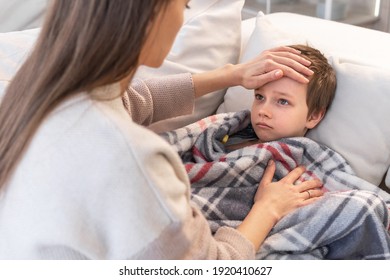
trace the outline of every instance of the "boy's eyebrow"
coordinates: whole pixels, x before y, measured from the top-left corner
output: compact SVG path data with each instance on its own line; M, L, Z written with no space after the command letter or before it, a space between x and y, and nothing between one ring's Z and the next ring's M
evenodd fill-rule
M285 92L274 90L273 89L272 93L288 97L292 97L295 95L291 92ZM258 88L253 91L255 93L253 94L262 93L261 90L261 88Z
M275 91L277 90L273 91L272 92L280 95L289 97L294 96L294 94L289 92L287 92Z

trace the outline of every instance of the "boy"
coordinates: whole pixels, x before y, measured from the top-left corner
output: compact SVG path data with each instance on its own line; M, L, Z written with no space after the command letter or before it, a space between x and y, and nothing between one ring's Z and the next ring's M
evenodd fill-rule
M280 79L267 84L260 88L254 90L254 99L251 111L251 124L245 129L231 136L225 136L222 141L226 146L227 150L230 151L253 144L272 141L283 138L292 137L301 137L305 135L308 130L313 128L321 121L332 102L335 94L336 86L336 74L332 67L327 60L318 50L308 46L302 45L293 45L292 47L302 52L301 55L312 62L309 68L314 72L308 84L303 84L286 77Z
M335 72L320 52L307 46L298 45L293 47L301 51L303 56L312 62L310 67L314 73L310 78L309 84L296 83L285 77L270 83L254 91L255 96L251 110L215 115L188 126L161 135L175 148L185 165L191 185L191 199L201 210L207 219L213 232L223 225L235 227L243 220L252 206L255 193L270 161L274 162L274 179L280 181L292 170L298 166L305 166L306 171L294 184L318 178L323 184L323 190L327 192L318 202L294 211L276 224L258 252L256 258L261 259L326 259L389 258L388 253L390 238L388 230L388 205L390 205L390 195L371 184L357 177L348 163L337 153L329 148L303 136L320 122L331 103L335 94L336 84ZM364 244L374 244L378 237L384 241L383 246L364 246ZM374 211L366 211L374 204L380 207ZM311 198L314 190L306 192L306 198ZM280 197L275 195L273 203L278 203ZM366 238L372 238L371 242Z

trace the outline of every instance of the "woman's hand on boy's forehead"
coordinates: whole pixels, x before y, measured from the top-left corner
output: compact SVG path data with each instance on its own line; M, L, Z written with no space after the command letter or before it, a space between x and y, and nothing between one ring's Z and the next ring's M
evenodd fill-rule
M242 74L242 81L241 85L248 89L253 89L258 88L269 82L276 80L284 76L286 76L301 83L308 83L308 78L306 77L312 75L314 72L307 67L312 63L301 56L299 51L292 48L283 46L271 49L263 52L258 56L251 60L245 63L236 66L241 66Z
M293 48L287 47L282 47L274 49L267 51L271 52L271 56L273 56L273 60L278 64L277 67L282 67L281 69L284 73L284 75L295 80L299 82L307 83L309 81L307 77L311 76L314 72L308 68L311 64L311 62L302 56L300 55L300 51Z

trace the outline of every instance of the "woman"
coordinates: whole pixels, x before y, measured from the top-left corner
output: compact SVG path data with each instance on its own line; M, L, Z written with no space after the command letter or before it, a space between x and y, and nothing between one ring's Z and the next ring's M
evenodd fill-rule
M274 224L283 216L297 207L311 203L323 193L316 190L321 182L309 181L294 187L293 182L304 172L300 167L278 182L271 182L275 168L271 162L257 192L252 210L237 229L223 227L212 237L206 220L189 200L189 182L179 157L163 140L142 126L161 119L184 113L191 113L194 96L200 96L215 89L240 84L251 89L286 75L306 83L310 71L305 67L309 64L292 50L284 48L267 52L247 64L226 67L207 73L196 75L185 74L146 82L137 81L128 87L139 65L157 67L163 62L183 21L183 11L188 4L188 0L116 0L54 0L34 49L9 86L0 106L0 258L5 259L207 259L251 258ZM311 190L311 199L305 191Z

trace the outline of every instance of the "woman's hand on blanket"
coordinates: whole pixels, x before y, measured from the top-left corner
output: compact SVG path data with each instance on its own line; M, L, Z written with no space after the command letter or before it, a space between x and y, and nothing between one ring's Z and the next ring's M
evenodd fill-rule
M323 191L321 190L322 182L318 180L309 180L296 185L294 184L305 171L305 167L298 167L293 170L281 180L277 182L272 182L276 167L273 161L271 159L266 169L255 196L255 203L259 202L268 205L267 208L271 210L276 222L284 216L299 207L307 205L312 203L319 199L323 195Z
M255 197L253 206L244 220L237 228L246 238L252 242L256 251L260 246L276 223L284 216L295 209L302 206L307 205L315 201L324 194L319 188L323 185L319 180L306 181L298 185L293 184L305 171L305 167L299 167L291 171L288 175L278 182L272 182L275 171L275 163L271 160L268 165L261 181ZM310 198L307 192L310 191Z
M299 51L289 47L283 46L265 51L253 59L245 63L239 64L236 65L237 76L241 78L241 82L239 84L248 89L255 89L260 87L267 83L278 79L284 76L288 77L302 83L308 83L308 76L312 75L314 72L307 67L312 63L299 55Z

